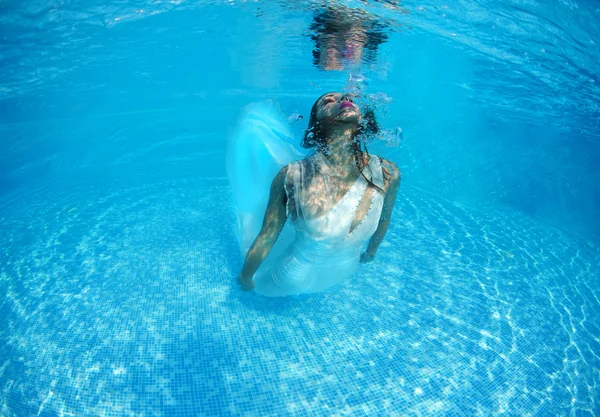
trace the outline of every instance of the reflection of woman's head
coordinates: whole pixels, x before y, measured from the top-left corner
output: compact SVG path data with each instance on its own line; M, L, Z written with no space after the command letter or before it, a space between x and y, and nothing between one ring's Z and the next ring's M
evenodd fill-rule
M374 61L378 46L387 40L387 36L383 31L385 26L366 13L341 7L330 8L315 16L311 28L315 35L311 37L315 43L313 51L314 64L325 70L343 70L346 63L358 63L362 60L369 62Z
M376 133L379 129L372 110L367 110L363 119L363 115L359 107L354 103L352 98L348 95L336 92L330 92L319 97L312 107L308 126L301 144L304 148L311 148L320 145L326 145L331 136L332 132L337 129L352 129L353 137L365 133Z

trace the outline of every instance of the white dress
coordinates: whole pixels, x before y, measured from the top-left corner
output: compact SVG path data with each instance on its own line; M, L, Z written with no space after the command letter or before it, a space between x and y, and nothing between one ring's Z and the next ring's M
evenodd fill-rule
M267 102L253 105L248 108L228 144L227 169L237 208L237 233L243 257L259 232L266 207L271 181L283 166L289 165L285 183L288 221L280 237L254 277L257 293L272 297L323 291L348 279L358 265L362 248L377 228L383 205L383 194L377 190L372 191L369 209L366 215L352 231L350 229L360 202L369 184L361 174L342 197L337 196L341 179L322 154L314 154L307 157L293 147L289 127L274 104ZM363 175L379 187L383 189L383 175L379 157L371 155L369 162L363 169Z

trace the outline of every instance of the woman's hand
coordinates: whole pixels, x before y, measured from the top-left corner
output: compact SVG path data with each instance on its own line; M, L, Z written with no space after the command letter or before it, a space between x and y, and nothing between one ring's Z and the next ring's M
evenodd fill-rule
M364 252L363 254L362 252L360 259L360 263L366 263L371 262L375 259L374 258L375 255L370 254L366 252Z
M254 289L255 287L254 281L250 278L244 278L240 275L237 280L238 284L239 287L244 291L250 291Z

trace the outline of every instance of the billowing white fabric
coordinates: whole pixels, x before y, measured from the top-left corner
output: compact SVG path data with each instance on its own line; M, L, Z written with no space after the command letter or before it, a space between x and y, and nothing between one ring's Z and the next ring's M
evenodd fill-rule
M242 256L245 256L260 230L268 201L271 182L282 167L306 156L294 147L292 133L289 125L273 101L265 101L248 105L244 110L237 125L228 139L226 162L227 173L233 193L237 211L237 219L235 230ZM263 268L270 264L273 259L280 257L286 247L293 241L295 234L292 224L287 223L277 243L263 263Z
M286 122L276 107L270 103L260 103L249 108L229 143L228 156L228 172L238 210L238 236L243 257L259 232L268 199L270 183L276 174L283 166L288 165L285 187L287 198L288 222L275 246L254 277L257 292L266 296L283 296L293 294L320 292L346 280L356 269L360 258L361 248L376 230L383 206L383 194L379 191L373 190L368 213L351 232L351 226L360 201L368 186L368 182L360 175L344 195L343 180L324 156L318 153L305 157L291 145L293 140ZM383 189L383 177L379 157L371 155L369 162L363 169L363 174L379 187Z

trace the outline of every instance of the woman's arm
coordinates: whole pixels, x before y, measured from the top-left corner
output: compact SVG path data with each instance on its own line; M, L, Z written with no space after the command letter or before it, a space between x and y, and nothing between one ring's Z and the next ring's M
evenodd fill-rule
M270 251L280 234L285 224L287 216L286 211L286 195L284 187L285 178L287 173L287 166L279 171L272 183L270 190L270 195L261 230L248 251L243 268L238 278L238 282L241 288L247 291L254 289L253 276Z
M397 191L400 185L401 175L400 171L394 163L383 159L382 161L384 166L384 179L386 187L386 191L381 216L376 230L370 240L366 250L361 257L361 263L372 261L382 241L385 236L389 226L393 209L395 203Z

